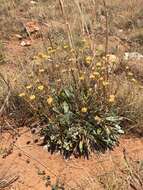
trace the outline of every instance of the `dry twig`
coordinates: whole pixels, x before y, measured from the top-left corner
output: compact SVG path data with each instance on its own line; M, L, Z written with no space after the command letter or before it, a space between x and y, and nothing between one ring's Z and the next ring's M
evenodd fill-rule
M0 118L2 116L4 109L8 102L10 95L11 91L10 93L10 86L9 82L5 80L4 76L0 73L0 77L2 80L2 82L3 80L6 85L8 89L8 92L2 105L0 109Z

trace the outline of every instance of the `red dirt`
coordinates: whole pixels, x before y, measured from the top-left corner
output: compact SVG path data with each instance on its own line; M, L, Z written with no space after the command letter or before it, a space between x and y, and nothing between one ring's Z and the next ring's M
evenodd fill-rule
M112 172L116 169L123 168L125 164L123 151L126 150L129 157L136 161L140 161L143 157L143 139L133 138L122 138L120 141L120 146L115 148L114 151L109 151L105 154L99 154L101 155L93 154L89 160L82 158L78 159L72 158L69 160L65 160L58 154L54 154L52 155L45 150L40 146L32 141L36 138L28 132L26 132L18 138L15 145L12 153L5 158L0 158L0 165L1 171L0 177L2 177L4 171L8 171L7 174L8 175L18 174L19 178L16 182L12 184L11 189L30 190L43 190L50 189L45 186L45 182L42 175L38 175L38 171L45 171L46 175L50 176L53 183L55 183L56 179L59 178L69 187L77 189L81 186L85 189L95 190L102 189L102 188L97 181L97 176L103 175L106 173ZM5 141L10 143L11 141L10 136L6 135ZM30 144L26 145L29 140Z

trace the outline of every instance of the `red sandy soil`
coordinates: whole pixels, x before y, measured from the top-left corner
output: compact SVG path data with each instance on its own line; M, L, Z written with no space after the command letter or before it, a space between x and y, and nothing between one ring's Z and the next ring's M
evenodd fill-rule
M11 185L8 189L23 190L43 190L52 189L49 187L47 188L43 179L42 180L43 176L38 174L38 171L45 171L46 175L50 176L53 184L59 178L65 183L67 188L72 187L73 189L77 189L82 186L84 190L102 190L102 188L97 181L97 176L104 175L105 173L109 173L117 169L124 167L125 163L123 151L127 150L126 151L128 156L135 161L143 160L143 138L125 137L121 138L119 147L115 147L114 151L109 151L105 154L93 154L89 160L82 158L77 158L79 159L72 158L68 160L64 160L61 155L57 154L52 155L45 150L40 146L34 142L35 138L30 132L26 132L18 138L14 146L13 152L4 158L0 157L0 178L3 177L5 171L7 176L12 175L16 175L19 177L17 181ZM7 142L7 145L11 144L11 140L12 140L10 135L4 135L4 142ZM1 147L3 147L4 143L3 145L1 141ZM26 143L29 141L29 144Z

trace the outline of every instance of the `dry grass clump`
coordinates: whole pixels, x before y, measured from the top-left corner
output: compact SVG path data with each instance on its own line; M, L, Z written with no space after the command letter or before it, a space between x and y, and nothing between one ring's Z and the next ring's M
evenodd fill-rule
M6 177L0 178L0 189L2 189L9 188L16 180L17 182L18 177L19 176L10 176Z
M115 171L112 171L101 176L99 176L99 181L102 185L104 189L109 190L109 189L112 190L112 189L117 190L134 189L136 189L141 190L143 186L143 164L142 160L136 161L134 161L126 155L124 155L124 162L121 168L115 169Z
M59 46L54 48L50 47L47 49L47 53L40 53L34 57L32 64L32 68L26 69L25 70L26 75L24 75L23 87L19 92L19 96L31 110L31 112L35 118L39 118L44 125L46 125L42 130L42 135L44 135L44 142L50 151L59 151L66 157L73 153L76 155L84 155L88 156L91 151L98 150L103 151L114 146L118 140L118 136L124 132L120 129L120 124L123 118L117 113L116 102L116 95L111 93L109 86L110 83L109 76L112 72L112 64L115 64L115 56L108 56L103 58L97 57L98 62L96 64L96 60L91 51L88 40L84 39L80 48L75 49L71 49L69 45L65 44L61 47Z
M143 102L143 98L142 94L143 92L143 88L141 84L136 79L132 78L131 81L129 81L123 77L122 80L118 78L119 85L118 94L117 92L119 99L118 97L118 101L120 106L120 112L122 116L123 114L127 121L126 126L127 131L131 131L135 134L140 135L142 136L143 128L142 126L143 122L143 106L142 108Z
M4 63L5 63L6 59L5 61L5 57L4 46L3 44L0 40L0 65Z

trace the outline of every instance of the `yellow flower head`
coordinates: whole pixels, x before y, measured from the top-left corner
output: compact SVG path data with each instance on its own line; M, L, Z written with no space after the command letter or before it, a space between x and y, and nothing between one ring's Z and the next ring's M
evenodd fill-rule
M39 58L43 58L43 53L39 53L38 56Z
M33 77L33 74L31 73L27 75L30 77Z
M38 85L38 90L42 91L44 88L43 84L42 86L41 84L39 87Z
M131 81L135 83L137 83L137 80L134 78L132 78Z
M55 67L58 68L61 66L58 64L56 64Z
M67 61L72 62L76 60L73 58L71 58Z
M39 72L42 73L46 70L43 69L39 69Z
M81 110L82 113L86 113L87 112L87 108L85 107L84 106Z
M133 76L133 73L132 72L128 72L128 76Z
M97 62L96 65L97 67L101 67L102 66L101 62Z
M23 97L27 94L24 93L21 93L20 92L19 97Z
M44 59L49 59L51 57L43 53L39 53L38 56L39 58Z
M26 89L31 89L32 87L32 85L28 85L27 87L26 85Z
M39 83L41 81L38 79L34 82Z
M56 49L52 49L47 52L50 54L57 52L56 51Z
M109 84L109 82L107 81L103 81L102 85L103 83L103 86L108 86Z
M84 38L80 41L83 42L85 43L87 40Z
M100 77L99 80L102 81L105 79L102 77Z
M60 79L55 80L59 83L63 80Z
M18 80L15 78L14 77L13 82L16 82Z
M30 98L30 100L35 100L36 96L34 95L32 95L28 98Z
M75 49L71 49L70 52L75 52Z
M40 66L41 64L40 60L36 60L38 61L35 61L35 65Z
M88 65L92 63L93 58L90 56L87 56L85 59L87 65L88 63Z
M38 59L38 56L34 56L33 59L36 60Z
M44 54L43 57L43 59L47 59L45 60L52 58L48 55Z
M88 77L91 79L95 79L95 75L92 74Z
M114 103L115 101L115 95L110 95L109 97L109 101L110 103Z
M50 95L48 99L47 98L47 102L50 106L53 102L53 99Z
M83 52L83 48L79 48L79 52Z
M52 49L52 47L48 47L48 51L51 51Z
M108 54L107 57L107 61L108 59L109 63L113 63L113 64L118 62L118 58L113 54Z
M100 73L95 71L95 72L92 73L96 76L100 76Z
M94 120L95 119L99 125L100 122L101 124L102 119L98 116L95 116Z
M85 78L82 74L79 78L80 81L83 81Z
M66 49L70 47L68 45L64 45L63 48Z
M62 73L66 73L68 71L66 69L62 69L61 71Z
M95 69L94 65L91 69L92 69L93 72Z

